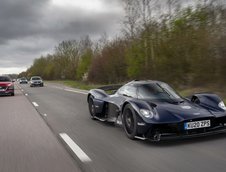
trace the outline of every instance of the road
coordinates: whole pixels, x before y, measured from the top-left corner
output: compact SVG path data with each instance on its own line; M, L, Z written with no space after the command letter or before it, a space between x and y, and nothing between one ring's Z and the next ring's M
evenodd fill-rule
M90 119L86 99L86 92L67 88L63 86L49 83L42 88L31 88L27 85L20 85L21 88L24 94L31 103L30 105L37 110L57 138L62 141L61 143L65 148L74 158L74 160L80 164L82 170L86 171L107 172L136 172L140 171L145 172L192 172L201 172L224 171L226 168L226 134L215 136L186 140L155 143L138 140L133 141L127 138L121 126L114 126L104 123L96 121ZM62 138L61 132L65 134L72 139L73 143L77 145L89 159L83 159L76 154L76 151L71 150L67 143Z
M14 96L1 96L0 99L0 167L0 171L3 172L69 172L77 172L81 171L78 165L66 150L65 148L53 133L40 116L28 100L21 91L16 88L15 93L17 94Z

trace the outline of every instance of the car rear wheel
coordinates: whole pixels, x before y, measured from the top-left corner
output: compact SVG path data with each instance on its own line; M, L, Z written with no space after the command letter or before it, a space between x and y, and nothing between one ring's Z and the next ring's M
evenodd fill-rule
M94 119L95 114L96 114L95 110L95 106L93 100L93 99L91 96L89 99L89 110L91 118Z
M135 139L135 137L137 134L137 120L136 113L130 104L127 104L124 109L123 114L122 121L123 119L123 127L127 136L131 139Z

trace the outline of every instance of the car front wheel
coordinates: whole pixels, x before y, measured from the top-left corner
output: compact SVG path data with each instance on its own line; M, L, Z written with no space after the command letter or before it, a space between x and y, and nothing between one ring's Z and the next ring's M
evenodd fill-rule
M94 119L95 113L95 107L92 97L90 97L88 102L89 104L89 110L91 118Z
M123 123L123 127L126 134L130 139L135 139L135 137L137 134L137 120L136 113L130 104L127 104L124 109L123 112L123 118L122 116Z

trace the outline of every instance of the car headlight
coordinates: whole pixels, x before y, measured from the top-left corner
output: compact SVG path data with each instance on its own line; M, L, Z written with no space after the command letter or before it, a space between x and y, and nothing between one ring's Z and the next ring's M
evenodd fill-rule
M8 89L14 89L14 85L12 84L8 84Z
M140 113L145 117L148 118L152 118L154 115L155 114L151 111L146 109L140 109Z
M226 110L226 107L223 101L221 101L218 105L221 109Z

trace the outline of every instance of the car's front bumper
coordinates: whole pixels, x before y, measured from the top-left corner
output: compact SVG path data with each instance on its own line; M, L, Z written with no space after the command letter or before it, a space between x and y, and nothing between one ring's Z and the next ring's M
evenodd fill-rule
M184 122L169 124L156 124L138 123L144 125L138 125L137 127L137 131L138 135L150 140L155 141L165 140L178 139L182 139L198 137L213 135L222 133L226 133L226 119L225 115L224 117L210 119L212 124L212 126L211 127L188 130L184 130Z
M3 96L10 95L14 94L14 89L6 89L8 90L0 91L0 96Z
M162 141L178 139L185 139L201 137L214 135L219 134L225 133L226 135L226 127L224 126L225 127L221 127L207 131L205 131L198 133L185 134L167 133L159 133L150 138L147 138L153 141L160 141L160 140Z
M18 83L20 84L27 84L29 82L25 81L21 81L21 82Z
M38 86L43 86L43 83L31 83L30 86L35 86L33 87Z

